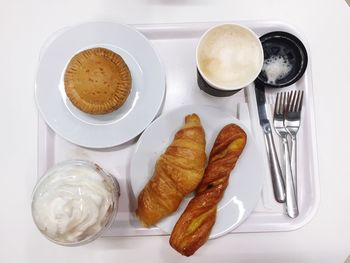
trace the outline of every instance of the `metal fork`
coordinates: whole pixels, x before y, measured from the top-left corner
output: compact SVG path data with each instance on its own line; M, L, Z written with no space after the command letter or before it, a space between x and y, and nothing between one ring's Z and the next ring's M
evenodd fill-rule
M289 134L284 125L284 116L286 108L287 100L287 95L284 91L283 93L278 93L276 97L273 122L276 133L281 137L283 145L284 152L285 172L285 177L286 199L286 205L287 215L292 218L297 217L299 213L298 208L292 173L291 167L289 150L287 137Z
M293 91L290 93L288 93L288 104L285 115L284 125L287 131L291 137L291 164L295 190L297 197L297 145L296 136L300 126L300 118L302 106L303 98L303 91Z

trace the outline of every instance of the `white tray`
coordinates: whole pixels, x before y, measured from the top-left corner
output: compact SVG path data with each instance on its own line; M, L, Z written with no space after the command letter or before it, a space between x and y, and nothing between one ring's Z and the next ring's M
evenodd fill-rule
M211 105L231 111L233 115L239 117L250 128L258 143L266 153L263 136L258 120L255 93L253 85L231 97L219 98L208 95L199 89L196 82L195 48L201 34L216 23L188 23L184 24L137 25L134 26L151 41L162 60L166 71L167 89L163 108L159 114L166 112L181 105L192 104L198 104ZM261 198L256 208L246 221L232 232L250 232L283 231L294 230L301 227L311 220L316 211L319 201L319 182L313 104L313 95L311 73L311 64L310 62L303 78L291 87L283 90L297 89L304 90L305 94L304 106L302 114L302 126L298 134L298 196L300 211L299 218L291 219L285 215L283 205L277 203L274 199L267 163L267 155L265 171L261 172L267 174ZM132 212L134 205L130 200L134 200L131 191L128 178L129 163L137 138L120 146L103 150L94 150L80 147L68 142L53 132L40 117L39 119L38 136L38 177L42 176L47 169L56 163L65 160L74 158L91 160L99 164L113 174L119 181L121 188L120 204L118 214L115 222L109 230L105 232L105 236L165 235L161 230L155 227L147 229L140 225ZM303 41L308 51L310 61L310 51L305 39L294 28L281 22L263 21L239 22L253 29L259 36L270 31L281 30L295 34ZM268 101L273 102L273 91L267 91ZM280 141L276 137L274 142Z

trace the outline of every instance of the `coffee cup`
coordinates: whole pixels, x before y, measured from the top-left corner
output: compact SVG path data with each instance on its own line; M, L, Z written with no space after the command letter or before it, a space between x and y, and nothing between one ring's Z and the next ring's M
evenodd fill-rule
M247 86L255 80L261 71L263 65L264 57L263 49L259 38L252 30L245 26L237 24L221 24L208 29L201 37L197 46L196 53L197 77L197 81L200 89L211 95L221 97L230 96Z

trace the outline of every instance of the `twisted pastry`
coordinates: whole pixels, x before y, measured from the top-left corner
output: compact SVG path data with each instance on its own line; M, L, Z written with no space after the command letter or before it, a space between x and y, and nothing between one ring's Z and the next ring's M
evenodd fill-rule
M221 130L216 139L209 157L209 161L202 180L197 189L195 197L191 200L183 213L177 222L171 234L170 241L171 246L180 253L186 256L190 256L207 241L208 237L216 219L217 205L222 198L225 190L228 184L229 176L244 148L246 143L246 134L240 127L234 124L228 124Z
M196 114L192 114L185 117L185 124L176 134L173 141L159 158L156 163L154 174L153 176L138 196L138 206L136 214L142 223L146 226L153 225L164 217L177 210L185 195L195 190L202 178L204 173L206 160L205 147L205 134L199 118Z

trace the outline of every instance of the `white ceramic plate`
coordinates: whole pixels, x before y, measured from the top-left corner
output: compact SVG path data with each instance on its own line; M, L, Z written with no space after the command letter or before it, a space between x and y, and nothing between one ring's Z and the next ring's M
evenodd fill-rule
M60 31L46 44L40 59L36 78L35 91L38 108L46 122L55 132L69 141L81 146L93 148L104 148L119 145L135 137L143 131L156 116L162 104L165 91L165 74L159 58L148 40L140 33L131 27L111 22L92 22L83 24ZM63 78L66 66L71 58L78 52L91 47L104 47L116 52L124 59L130 70L132 77L132 87L130 95L122 107L111 113L103 115L93 115L87 114L77 109L66 96L64 89Z
M219 204L216 222L210 234L210 238L216 238L231 231L242 223L254 209L259 199L263 184L263 173L264 167L260 152L254 141L253 137L241 122L228 113L220 109L211 106L189 105L177 109L161 116L150 125L143 133L139 140L131 162L130 173L130 179L133 193L137 196L153 174L155 163L157 159L171 142L176 132L183 125L185 116L194 112L199 115L206 134L206 152L208 156L218 133L226 124L233 123L237 124L244 129L247 135L247 144L235 167L230 176L229 184L222 199ZM175 213L159 222L157 226L166 232L171 233L173 227L187 205L193 195L185 198L180 207Z

